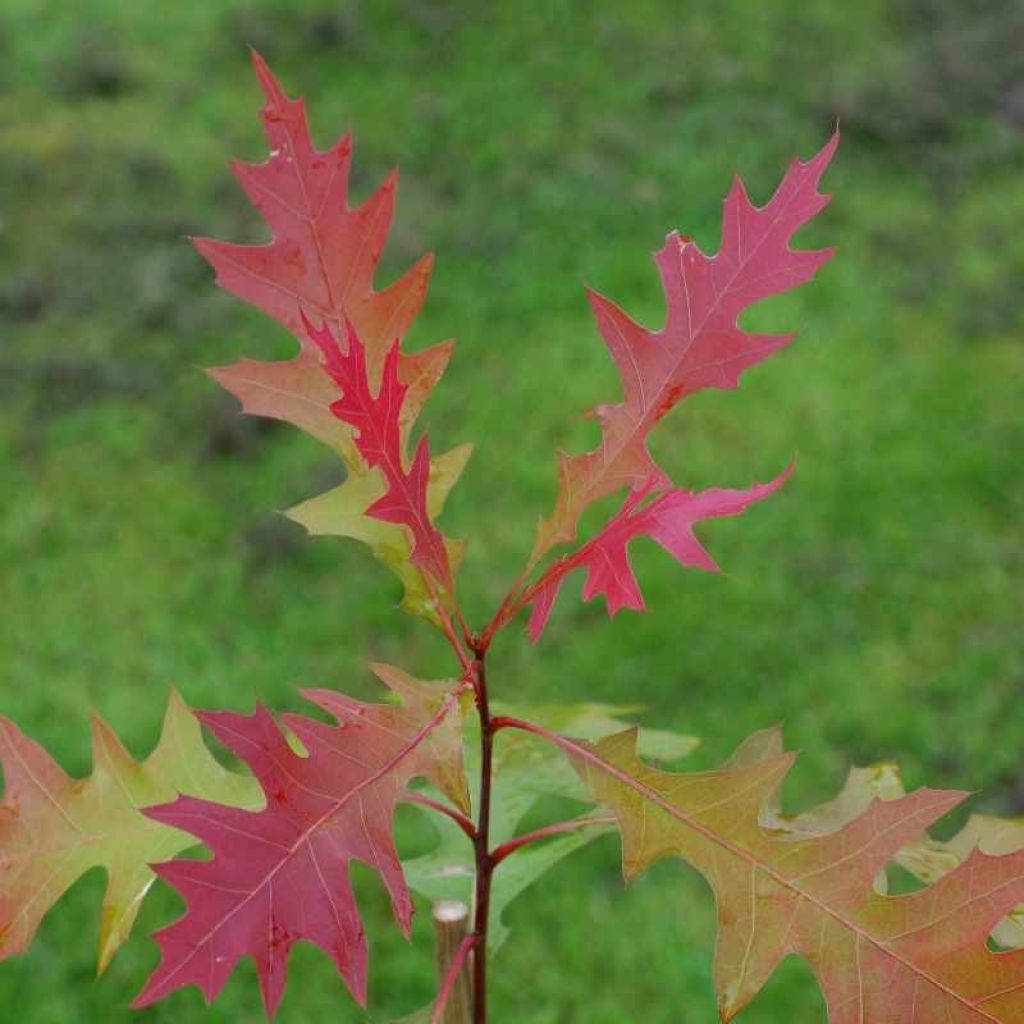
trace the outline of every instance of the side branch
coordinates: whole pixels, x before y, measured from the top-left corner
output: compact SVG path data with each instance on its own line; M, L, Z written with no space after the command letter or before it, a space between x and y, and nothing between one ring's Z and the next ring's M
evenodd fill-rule
M476 841L476 828L470 819L455 808L442 802L429 797L424 794L414 790L405 790L401 795L401 799L405 802L415 804L429 808L448 817L458 825L471 841Z
M584 828L616 824L616 819L611 815L604 815L578 818L541 827L513 838L495 848L491 855L492 865L497 866L506 858L520 848L548 837L569 832L574 832Z

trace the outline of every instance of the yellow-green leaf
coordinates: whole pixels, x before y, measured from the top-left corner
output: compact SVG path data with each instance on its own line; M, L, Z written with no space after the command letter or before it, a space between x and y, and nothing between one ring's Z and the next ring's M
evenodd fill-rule
M341 536L358 540L368 545L376 558L396 574L404 586L402 609L435 620L436 611L420 571L410 560L411 545L406 531L400 525L366 515L366 509L385 493L386 486L379 471L374 469L363 472L352 472L340 486L288 509L285 514L313 535ZM461 474L472 451L472 445L462 444L432 461L427 492L427 508L432 519L440 515L449 493ZM447 540L446 544L453 570L457 568L464 550L463 542Z
M203 744L199 723L179 695L171 692L158 745L144 762L136 762L101 718L92 719L93 773L86 779L71 779L43 748L6 719L0 718L0 756L5 778L4 800L0 807L0 959L25 951L31 943L41 920L56 901L84 872L98 866L107 870L108 882L101 913L98 968L102 972L121 943L128 937L142 901L155 877L148 865L165 860L196 843L192 836L143 816L140 808L167 802L182 792L237 806L258 807L262 801L254 779L225 770Z

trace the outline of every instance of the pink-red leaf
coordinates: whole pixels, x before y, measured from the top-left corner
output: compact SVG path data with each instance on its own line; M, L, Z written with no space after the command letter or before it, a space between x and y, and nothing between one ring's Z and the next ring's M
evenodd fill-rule
M667 305L666 322L658 331L640 326L612 301L594 292L588 293L598 326L621 375L625 400L596 408L603 436L597 449L579 456L560 455L560 490L554 513L541 522L530 565L535 564L553 545L574 540L580 515L593 502L622 488L670 487L672 483L651 457L647 445L650 430L681 398L708 387L735 388L742 371L786 345L795 335L749 333L738 328L738 317L755 302L805 283L831 255L831 250L795 251L788 245L794 233L824 207L829 200L816 189L838 143L838 133L809 162L794 161L770 201L760 209L752 204L739 177L725 201L721 247L716 255L707 257L691 239L673 232L655 257Z
M343 353L327 325L318 329L306 320L307 333L324 355L324 368L343 393L330 406L333 414L356 430L355 442L368 467L381 470L387 486L386 492L366 509L366 515L407 527L413 539L411 562L429 572L445 590L451 589L451 576L447 550L441 533L431 522L428 507L427 489L430 475L429 445L426 438L421 438L409 469L404 465L401 419L409 388L398 377L398 341L387 351L376 395L372 392L367 371L365 347L351 323L346 322L347 346Z
M348 184L352 147L350 135L326 151L317 150L311 138L304 100L288 98L262 58L254 53L254 62L266 99L261 115L271 149L268 161L260 164L233 163L236 177L273 232L273 240L265 245L241 245L205 238L195 239L196 246L216 269L221 286L282 322L306 349L301 313L323 320L340 336L346 319L352 322L368 349L371 374L375 377L393 340L404 335L423 304L433 259L425 255L407 274L381 292L374 289L373 278L393 217L397 176L393 172L369 199L353 211L348 205Z
M458 693L440 691L383 665L377 675L403 697L402 705L366 705L329 690L307 691L305 695L342 723L335 727L300 715L284 715L286 725L306 749L305 757L295 752L268 712L261 706L250 716L226 712L201 713L201 721L251 768L266 796L266 809L254 813L190 797L147 810L155 820L192 833L212 850L211 861L176 860L154 867L187 900L186 916L156 934L163 957L135 1004L146 1005L183 986L195 983L209 1000L215 997L240 959L248 955L255 960L267 1013L273 1015L283 994L290 948L300 939L315 942L330 955L356 998L363 1003L366 994L367 946L349 877L349 862L359 859L379 874L390 895L397 924L408 934L413 908L392 836L393 808L409 778L427 776L463 807L468 802L461 764Z
M660 494L647 504L642 503L654 487L630 494L619 513L610 520L598 534L571 555L563 557L547 571L532 591L532 610L528 626L531 638L536 642L543 632L565 577L577 568L586 568L587 574L583 595L586 601L603 594L610 616L625 608L641 610L646 606L630 562L628 548L631 541L643 535L654 539L682 565L717 571L718 566L694 534L694 524L704 519L739 515L751 504L761 500L779 488L791 474L791 467L772 482L754 485L746 490L710 489L698 493L676 488Z

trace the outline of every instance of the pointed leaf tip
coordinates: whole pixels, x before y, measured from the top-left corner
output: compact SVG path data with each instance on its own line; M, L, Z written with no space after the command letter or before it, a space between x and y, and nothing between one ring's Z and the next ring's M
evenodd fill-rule
M288 102L288 98L275 75L266 60L257 49L250 47L250 56L268 106L273 107L281 107Z

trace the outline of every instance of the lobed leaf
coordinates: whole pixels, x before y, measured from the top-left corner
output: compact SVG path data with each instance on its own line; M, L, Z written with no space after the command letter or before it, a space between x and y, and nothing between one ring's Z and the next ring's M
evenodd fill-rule
M376 498L358 507L367 491L381 485L353 439L352 425L330 411L338 399L337 384L323 371L319 350L308 335L306 317L315 318L333 337L345 339L350 326L364 345L364 388L378 386L389 351L400 342L422 306L432 266L430 254L385 290L375 291L373 279L393 216L397 175L392 174L362 205L352 210L347 203L352 146L348 135L328 150L319 151L312 141L303 100L289 100L261 56L254 54L254 63L265 97L262 118L271 149L269 160L260 164L233 163L237 179L272 231L273 239L265 245L242 245L205 238L195 239L196 246L217 272L217 284L281 322L299 340L300 352L291 360L270 362L247 359L210 370L211 376L239 399L245 412L287 421L336 449L350 473L343 504L335 497L317 508L318 532L353 537L367 543L377 558L394 570L405 585L403 608L436 620L435 599L416 565L409 567L414 542L400 526L388 531L366 514ZM450 359L453 343L444 342L417 353L396 352L394 371L405 393L398 424L403 442ZM465 446L431 463L425 449L417 480L428 489L426 502L435 517L469 456ZM440 559L452 542L441 542L434 554ZM309 509L301 505L294 517L301 522Z
M821 831L804 821L804 831L773 827L772 801L793 762L793 755L767 749L753 756L749 749L718 771L686 774L662 772L639 759L633 730L591 744L550 736L566 751L594 799L614 811L622 835L624 872L629 879L663 856L680 856L704 875L714 891L718 905L719 934L715 956L715 979L722 1020L732 1020L759 991L785 956L797 953L809 962L825 995L832 1024L974 1024L1019 1021L1024 1013L1024 950L993 952L986 944L992 928L1024 898L1024 850L995 857L974 849L963 862L931 886L896 898L878 893L872 884L880 871L907 845L967 794L923 789L887 800L876 800L836 828L829 814Z
M790 473L744 492L715 489L697 493L677 487L648 451L649 436L655 425L682 399L706 388L735 388L743 371L789 343L796 335L753 333L739 328L739 317L756 302L806 283L832 255L832 250L794 250L789 245L795 233L827 205L829 198L817 189L839 141L837 131L821 151L805 163L795 159L771 199L761 208L752 205L738 176L725 202L721 245L715 255L707 257L691 239L673 231L655 257L667 306L665 325L656 331L639 325L612 301L591 290L588 294L599 329L622 379L623 401L596 406L602 437L596 449L575 457L560 453L559 491L554 512L540 521L534 547L526 566L483 634L485 645L522 607L533 606L528 628L534 642L543 632L565 575L577 568L587 568L584 600L603 593L610 615L625 607L641 610L645 605L628 557L628 544L638 536L651 536L685 566L718 567L693 535L693 523L712 516L734 515L777 488ZM596 501L627 488L625 504L597 535L547 568L537 581L528 582L537 566L554 547L576 541L580 516Z
M713 257L706 256L692 240L673 231L655 257L667 305L666 324L659 330L644 329L609 299L593 291L588 293L600 332L622 377L624 401L595 408L603 432L599 448L579 456L560 455L560 487L555 511L540 523L531 566L556 544L574 541L580 514L596 500L626 487L633 491L671 488L671 481L649 454L648 437L655 424L684 397L709 387L736 388L741 373L793 340L794 334L771 335L745 332L738 327L738 317L755 302L805 283L832 254L832 250L793 251L788 244L796 231L827 204L828 197L817 192L817 185L838 144L838 133L808 162L793 161L773 197L763 208L753 206L738 176L725 202L721 247Z
M232 163L236 178L274 235L265 245L242 245L206 238L195 239L195 246L217 271L217 284L278 320L295 335L303 352L315 355L305 336L302 314L325 321L340 336L349 320L367 346L372 377L377 378L389 345L404 335L422 307L434 258L429 253L397 281L382 291L375 290L373 279L393 219L397 176L393 172L359 208L348 208L348 184L353 142L348 134L327 151L318 150L312 140L303 99L289 99L261 56L253 53L254 64L266 102L260 113L271 149L268 159L261 164ZM450 343L429 358L438 376L450 354ZM304 394L305 381L293 389Z
M175 855L196 843L189 833L146 817L141 809L184 793L236 807L258 807L261 803L255 779L224 770L204 746L198 722L177 693L171 692L159 742L145 762L136 762L101 718L92 717L93 774L80 780L69 778L47 752L6 719L0 718L0 757L7 786L0 809L0 960L28 949L41 920L64 892L88 870L102 866L109 876L101 913L98 966L101 973L131 930L143 900L155 877L148 865Z
M290 949L299 939L315 942L329 954L358 1002L366 1001L367 943L349 877L349 862L360 860L379 874L390 895L396 920L403 933L409 932L413 907L393 839L393 808L406 783L416 775L428 778L456 803L465 806L469 800L462 770L459 689L421 683L391 666L376 665L376 675L400 697L402 704L363 704L334 691L312 689L304 694L341 724L332 726L301 715L283 715L286 726L306 752L298 753L262 706L249 716L226 712L202 712L201 721L252 769L266 797L266 807L257 813L187 796L146 811L155 820L190 832L213 851L209 861L181 860L157 865L155 871L182 894L188 909L181 919L156 934L163 958L134 1004L145 1006L188 984L195 984L212 1001L243 955L255 960L265 1007L272 1016L283 995Z
M623 608L643 610L645 603L629 559L628 546L636 538L646 536L656 541L682 565L717 571L718 566L694 534L694 524L704 519L739 515L751 504L764 499L780 487L791 474L789 470L767 484L756 484L746 491L714 489L694 493L678 488L670 490L643 504L653 487L648 486L628 496L621 510L592 538L571 555L563 557L551 566L530 594L532 609L528 627L532 641L537 642L543 633L565 577L578 568L586 568L587 576L583 591L584 600L590 600L599 594L605 597L609 615L613 616Z

